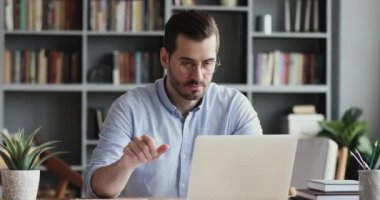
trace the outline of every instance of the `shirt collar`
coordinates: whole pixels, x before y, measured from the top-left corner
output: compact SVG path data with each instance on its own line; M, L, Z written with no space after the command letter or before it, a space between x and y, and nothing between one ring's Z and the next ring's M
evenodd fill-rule
M165 107L171 114L178 112L176 106L173 104L172 103L169 98L165 88L165 81L167 77L165 76L166 77L157 80L155 84L156 84L156 87L159 98L161 102ZM206 97L210 87L211 87L212 84L210 84L210 85L202 99L199 102L195 107L190 110L190 112L194 112L199 110L201 108L204 103L203 102Z

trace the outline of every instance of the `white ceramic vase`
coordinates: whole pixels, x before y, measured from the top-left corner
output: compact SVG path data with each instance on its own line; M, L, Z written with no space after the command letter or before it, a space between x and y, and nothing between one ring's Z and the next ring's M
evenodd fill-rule
M1 170L2 183L3 187L3 191L4 199L9 200L36 200L39 185L40 175L40 170L9 170Z
M233 7L237 5L237 1L239 0L221 0L221 5L229 7Z

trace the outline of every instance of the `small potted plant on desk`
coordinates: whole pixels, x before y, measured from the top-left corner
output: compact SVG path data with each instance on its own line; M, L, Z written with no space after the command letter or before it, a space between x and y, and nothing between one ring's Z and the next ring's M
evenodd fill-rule
M0 137L4 143L0 143L0 155L8 168L1 170L1 174L4 196L5 199L10 200L36 200L38 188L39 186L40 174L39 166L46 160L53 156L64 152L55 152L39 160L39 155L45 151L54 148L52 145L58 141L52 141L44 143L38 146L34 146L34 138L41 128L37 128L33 133L28 136L24 134L24 129L19 130L12 138L3 132L0 133Z
M322 129L318 136L324 136L329 138L333 140L337 143L339 147L337 167L336 174L336 179L341 180L346 178L351 179L357 179L357 166L354 166L356 162L351 162L351 157L348 157L348 151L356 152L354 151L357 150L365 157L369 157L372 151L371 141L367 135L368 125L366 121L359 121L359 119L362 114L362 109L355 107L351 107L350 109L346 110L343 116L340 120L325 120L318 123Z

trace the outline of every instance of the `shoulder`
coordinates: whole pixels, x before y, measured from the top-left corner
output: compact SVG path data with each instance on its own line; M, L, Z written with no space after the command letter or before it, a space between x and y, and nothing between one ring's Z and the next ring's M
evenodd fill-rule
M142 87L138 87L129 91L128 91L119 97L114 103L123 107L136 107L145 103L149 102L157 96L156 88L154 84L149 84L149 85Z
M248 100L245 95L244 95L238 90L234 88L227 87L222 85L219 85L215 83L211 83L209 87L209 92L208 90L207 95L213 100L223 100L224 102L239 101L244 101Z

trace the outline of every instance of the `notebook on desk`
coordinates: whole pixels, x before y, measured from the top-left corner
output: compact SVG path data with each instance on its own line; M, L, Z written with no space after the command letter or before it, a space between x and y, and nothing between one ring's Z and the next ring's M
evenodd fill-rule
M297 137L286 135L264 135L262 136L200 136L196 139L189 185L187 200L238 200L273 199L287 199L296 149Z

